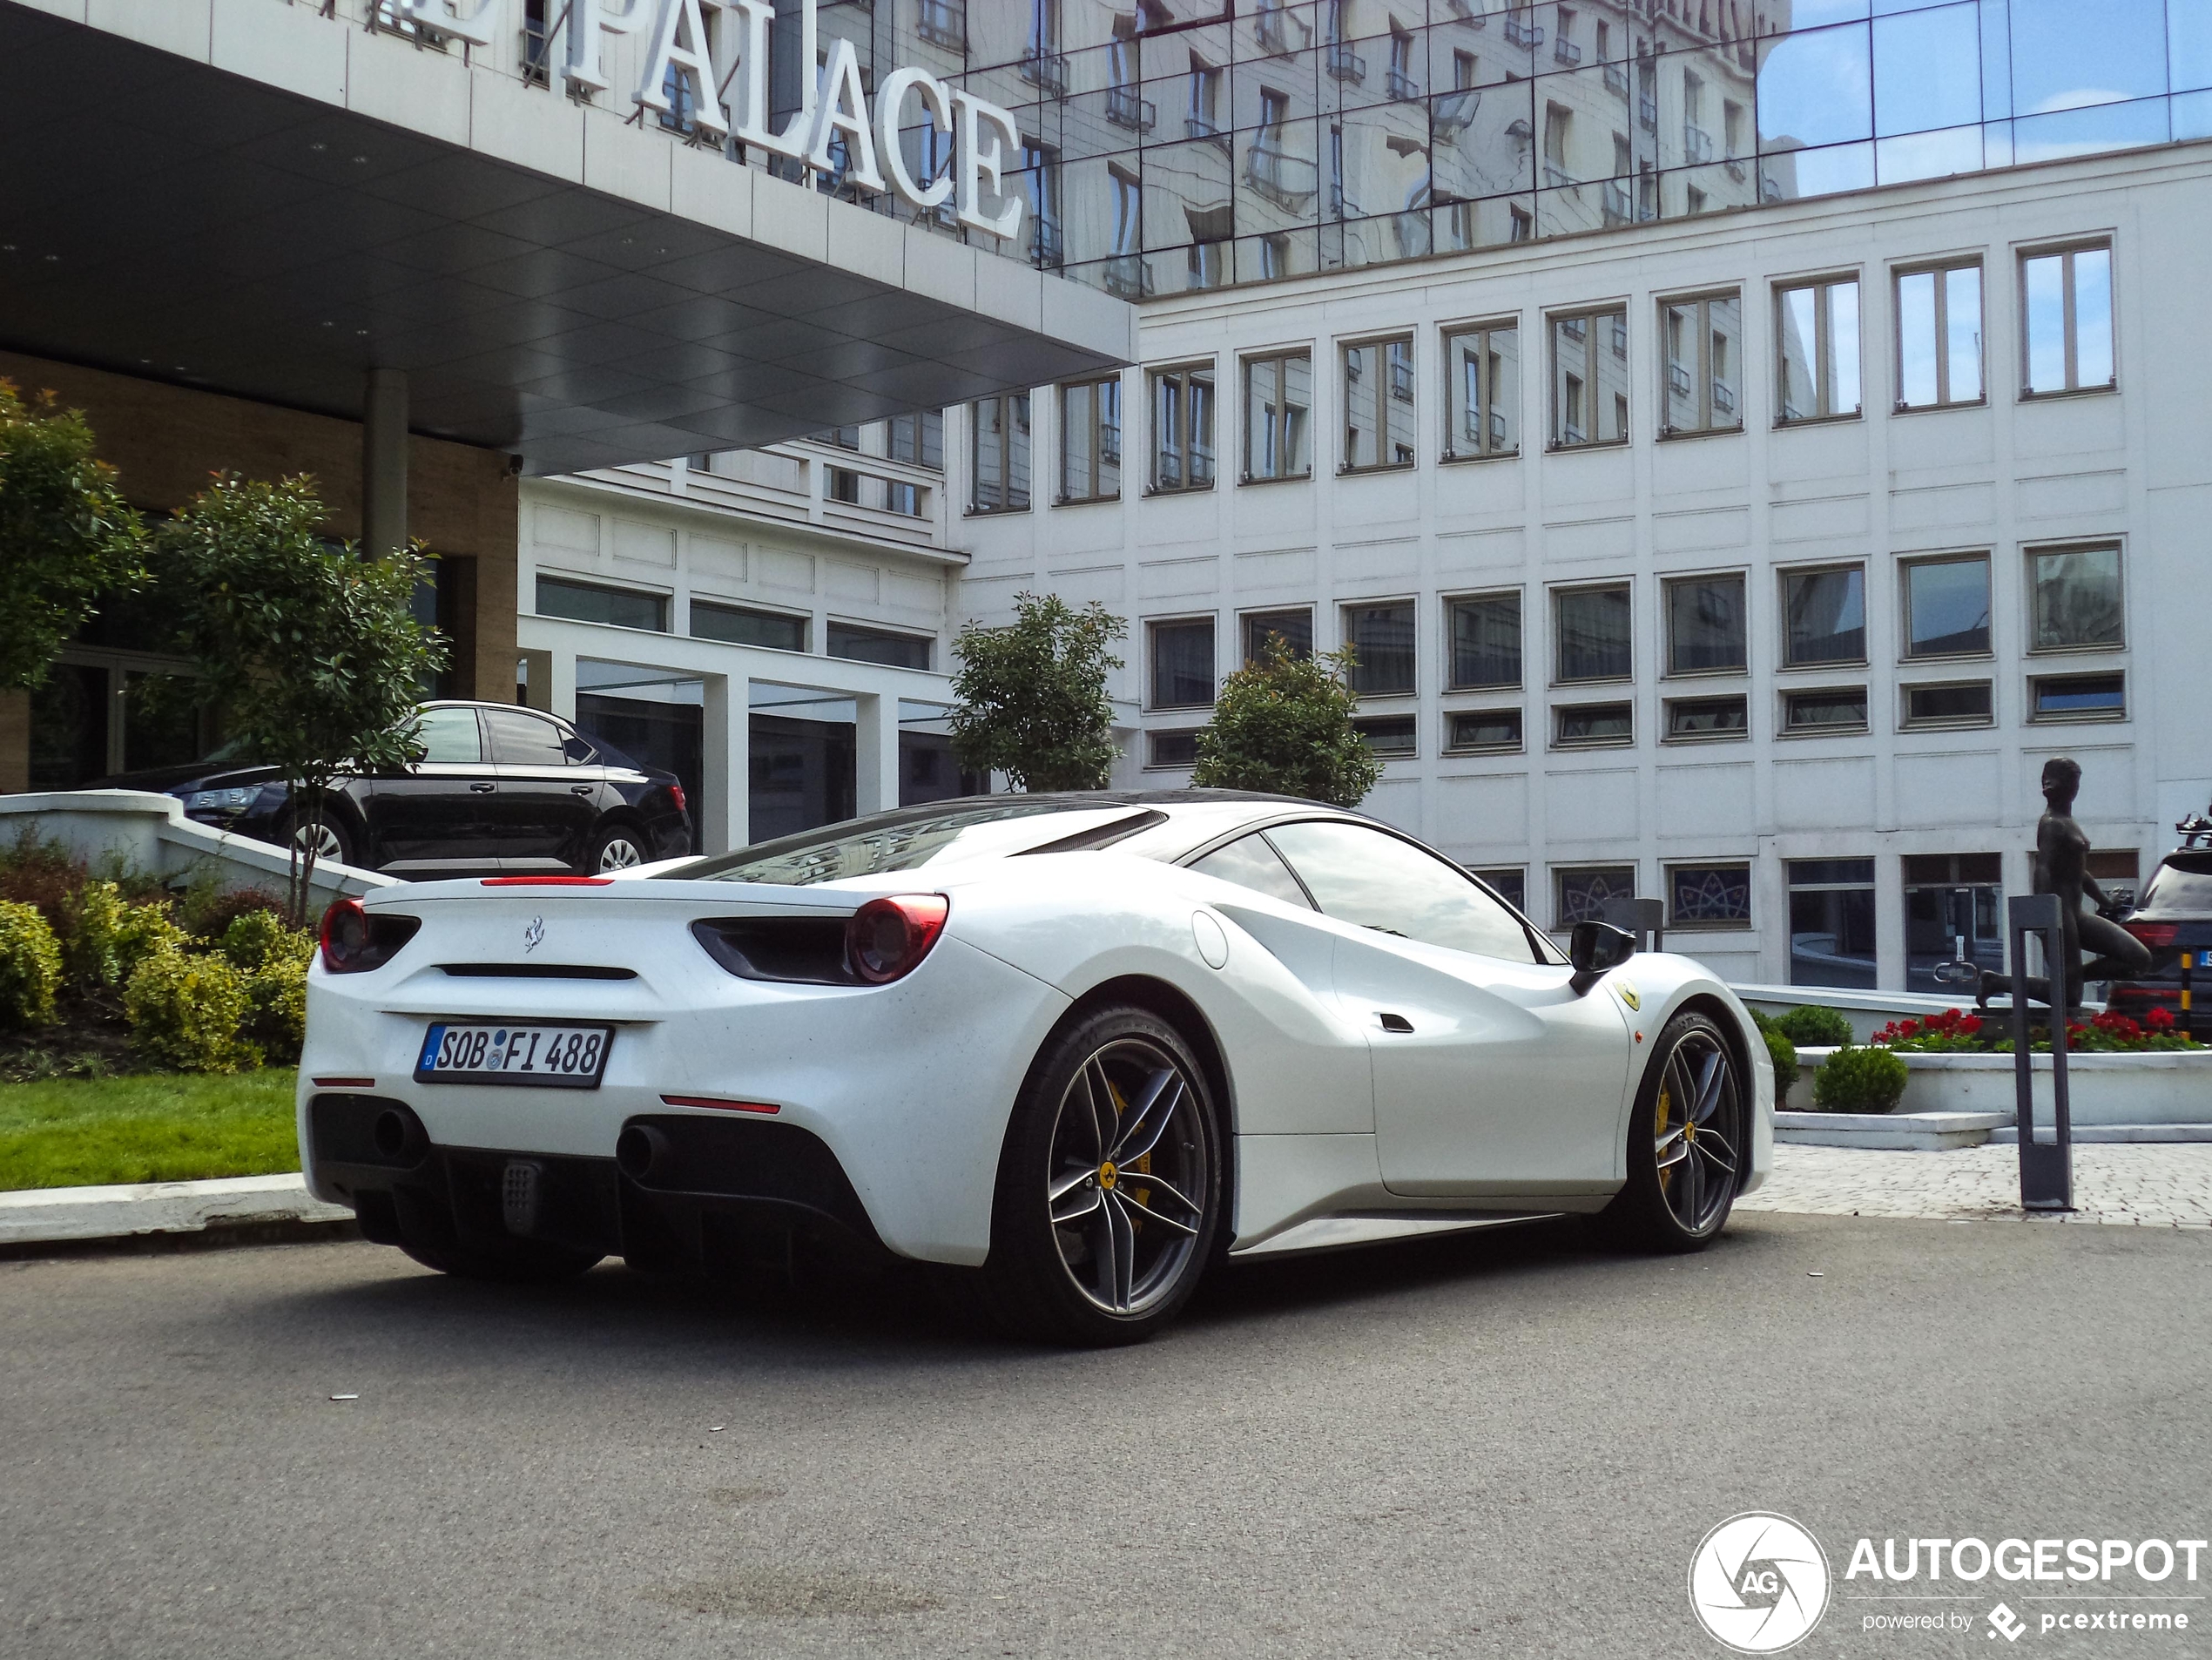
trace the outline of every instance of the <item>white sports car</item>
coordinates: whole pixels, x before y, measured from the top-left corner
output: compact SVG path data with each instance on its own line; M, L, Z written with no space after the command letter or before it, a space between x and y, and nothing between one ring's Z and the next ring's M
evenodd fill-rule
M1774 1081L1765 1047L1740 1002L1699 964L1584 922L1568 956L1493 890L1418 842L1370 819L1281 797L1184 791L983 797L899 810L630 877L501 877L404 886L332 907L311 979L297 1114L307 1183L320 1198L355 1209L363 1233L443 1271L508 1279L576 1274L610 1253L644 1268L709 1270L813 1245L953 1265L1004 1320L1057 1340L1114 1344L1150 1334L1177 1312L1209 1264L1582 1212L1622 1242L1674 1252L1702 1246L1770 1164Z

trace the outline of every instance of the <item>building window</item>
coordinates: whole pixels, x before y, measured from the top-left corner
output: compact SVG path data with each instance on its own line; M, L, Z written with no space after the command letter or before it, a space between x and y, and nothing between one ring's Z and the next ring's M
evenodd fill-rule
M1866 658L1863 566L1854 565L1820 570L1786 570L1780 577L1784 617L1784 665L1791 668L1864 662Z
M1668 865L1666 892L1669 929L1747 929L1751 926L1750 867L1748 863Z
M1447 394L1450 406L1445 454L1447 460L1516 455L1519 448L1518 329L1514 323L1477 326L1448 333L1445 336Z
M1859 316L1859 287L1855 277L1777 287L1778 399L1779 423L1855 417L1861 413Z
M1552 366L1551 446L1558 449L1627 442L1626 310L1616 308L1549 318ZM1608 343L1618 344L1620 349L1608 350Z
M1367 744L1372 752L1379 757L1400 757L1415 755L1417 752L1415 716L1406 715L1355 719L1352 724L1354 729Z
M831 428L822 435L823 441L836 447L856 452L861 449L861 427L858 424L849 424Z
M1502 899L1517 911L1526 913L1526 870L1521 867L1487 867L1471 870L1471 874L1487 885Z
M1988 681L1970 682L1908 685L1903 689L1904 705L1901 723L1908 728L1990 725L1993 720L1992 686Z
M1660 314L1664 353L1665 391L1662 435L1742 428L1741 401L1742 304L1738 294L1730 294L1665 301Z
M826 655L837 658L925 671L932 667L933 638L832 621L826 627Z
M1898 347L1896 407L1901 410L1975 403L1983 400L1981 266L1977 261L1900 273L1896 278Z
M1522 683L1521 597L1518 590L1447 599L1446 608L1450 650L1448 690L1465 690L1519 687Z
M1244 476L1248 482L1291 479L1311 476L1309 425L1312 368L1310 353L1296 352L1246 359L1243 365L1246 402Z
M1678 675L1743 671L1746 668L1745 581L1741 574L1670 579L1663 584L1668 635L1668 673Z
M1632 675L1630 588L1624 584L1553 590L1555 628L1554 681L1559 684L1630 678Z
M1447 752L1452 753L1519 752L1524 746L1522 712L1517 709L1453 712L1447 715Z
M2108 244L2026 255L2021 261L2023 307L2024 391L2028 395L2111 388L2115 381L2111 258Z
M739 644L801 652L807 650L808 617L711 603L694 598L689 605L689 631L696 638Z
M1710 698L1673 699L1666 704L1666 738L1670 741L1693 741L1740 739L1748 737L1748 699L1742 696Z
M1416 688L1415 602L1407 600L1374 604L1347 605L1343 611L1344 639L1356 654L1349 676L1352 690L1363 697L1412 693Z
M1627 865L1558 868L1554 869L1554 930L1563 932L1583 921L1604 921L1603 911L1607 900L1635 898L1635 867Z
M887 454L890 459L936 470L941 470L943 416L940 411L928 411L894 416L887 423Z
M1211 365L1156 371L1151 375L1154 443L1151 487L1156 493L1211 489L1215 480L1215 382Z
M860 500L861 475L851 469L832 467L826 469L825 500L857 506Z
M1191 768L1196 763L1198 732L1195 728L1184 730L1152 732L1149 735L1148 768Z
M1161 709L1206 706L1213 702L1215 692L1215 624L1211 618L1154 623L1150 627L1151 661L1151 708Z
M1555 709L1554 746L1561 748L1625 746L1634 742L1633 705L1625 702L1560 706Z
M1986 554L1908 563L1902 566L1906 659L1989 654L1991 649L1989 570Z
M1789 894L1791 984L1871 989L1877 984L1874 863L1871 858L1787 861L1786 876Z
M2123 644L2121 555L2117 547L2030 551L2027 556L2032 601L2032 651L2050 651L2115 647Z
M1415 460L1413 340L1409 337L1343 347L1341 355L1345 430L1344 470L1355 471L1412 466Z
M1069 503L1116 499L1120 493L1121 435L1121 381L1117 376L1060 387L1061 466L1060 501Z
M978 401L971 406L973 435L972 455L973 490L971 510L980 514L1027 509L1030 504L1030 421L1029 394L1017 392Z
M2039 722L2052 722L2121 719L2126 718L2125 677L2121 672L2100 674L2033 677L2030 682L2030 719Z
M668 631L669 598L666 595L573 581L540 575L536 579L536 611L541 616L663 632Z
M1863 732L1867 728L1867 699L1865 686L1788 692L1784 696L1784 731L1789 734L1832 735L1837 733Z
M887 480L883 483L885 509L892 514L916 517L923 516L926 511L927 494L921 487L910 482Z
M2001 855L1993 853L1905 855L1902 860L1907 991L1955 995L1962 986L1977 983L1978 972L1946 971L1945 965L1964 962L1975 970L2003 971L2004 962Z
M1271 636L1279 637L1291 658L1301 660L1311 658L1312 648L1312 613L1309 608L1245 613L1240 619L1244 661L1247 665L1261 659L1263 647Z

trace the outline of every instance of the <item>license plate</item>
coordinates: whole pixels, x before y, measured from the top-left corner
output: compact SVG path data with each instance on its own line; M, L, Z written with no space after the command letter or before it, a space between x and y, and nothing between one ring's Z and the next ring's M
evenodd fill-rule
M518 1022L433 1022L428 1029L413 1077L419 1083L509 1084L593 1089L599 1087L611 1047L613 1029L607 1025Z

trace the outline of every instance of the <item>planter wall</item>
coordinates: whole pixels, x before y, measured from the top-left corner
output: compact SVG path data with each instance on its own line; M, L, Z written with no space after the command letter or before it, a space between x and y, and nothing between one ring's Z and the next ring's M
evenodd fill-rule
M2195 1052L2157 1051L2130 1054L2068 1054L2070 1117L2074 1125L2202 1124L2212 1121L2212 1049ZM1897 1112L1994 1112L2015 1115L2014 1057L2006 1055L1905 1052L1909 1078ZM1811 1084L1814 1070L1834 1051L1823 1049L1799 1049L1800 1077L1784 1106L1802 1111L1812 1108ZM2051 1118L2052 1056L2033 1055L2036 1123L2047 1125Z

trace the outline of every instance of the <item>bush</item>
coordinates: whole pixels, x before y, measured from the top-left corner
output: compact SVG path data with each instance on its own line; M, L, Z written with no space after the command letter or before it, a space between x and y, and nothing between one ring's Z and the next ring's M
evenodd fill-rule
M281 920L284 910L282 900L253 887L222 890L211 881L204 885L196 881L185 895L181 908L183 921L192 934L214 941L224 939L233 921L239 917L264 912Z
M64 925L66 898L86 880L86 867L57 841L40 841L29 826L24 827L11 847L0 853L0 900L34 905L58 934Z
M1790 1009L1774 1021L1775 1028L1796 1044L1810 1047L1846 1047L1854 1042L1853 1029L1847 1017L1838 1010L1821 1005L1802 1005Z
M80 993L125 985L138 965L157 950L181 945L186 936L173 919L167 902L132 904L116 882L105 881L88 881L64 901L63 949L70 982Z
M1797 1050L1791 1040L1778 1030L1769 1027L1763 1034L1776 1076L1776 1092L1777 1107L1785 1101L1790 1090L1799 1077L1799 1063Z
M1839 1048L1817 1070L1813 1083L1814 1103L1820 1110L1831 1112L1888 1113L1901 1098L1910 1074L1904 1060L1885 1049L1851 1046Z
M250 911L233 918L221 944L225 957L246 975L246 989L251 1007L244 1029L273 1062L287 1063L297 1060L305 1036L307 971L317 946L314 934L288 928L273 911Z
M33 904L15 901L0 901L0 1028L46 1024L54 1017L56 994L63 976L60 947L46 919Z
M133 1045L149 1057L184 1071L227 1072L261 1064L261 1050L240 1034L252 1006L247 977L221 955L192 955L170 946L154 952L141 962L128 981L125 999Z

